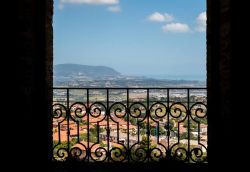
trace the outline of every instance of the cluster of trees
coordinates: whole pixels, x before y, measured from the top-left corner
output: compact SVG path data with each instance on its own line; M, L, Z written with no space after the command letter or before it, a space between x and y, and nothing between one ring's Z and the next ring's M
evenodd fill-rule
M95 124L94 123L94 128L90 128L89 131L89 141L93 143L97 142L98 132L97 133L98 129L100 134L101 133L105 131L105 129L99 127ZM79 138L81 142L82 141L87 141L87 133L82 133L84 134L80 134Z

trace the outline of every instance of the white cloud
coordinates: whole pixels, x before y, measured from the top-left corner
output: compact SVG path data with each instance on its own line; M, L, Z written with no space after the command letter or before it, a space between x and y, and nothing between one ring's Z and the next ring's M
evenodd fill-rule
M111 6L107 8L108 11L116 13L121 12L121 10L120 6Z
M97 4L95 5L102 4L118 4L119 2L119 0L60 0L60 3L65 4L65 3L78 4Z
M162 14L158 12L156 12L152 14L148 17L148 20L155 22L169 22L174 20L173 16L169 14L165 13L166 14Z
M169 23L171 24L167 24L162 27L163 31L166 32L173 32L182 33L189 32L190 30L189 26L187 24L179 23Z
M206 32L206 21L207 19L206 12L201 12L203 13L200 13L196 19L196 25L197 23L195 30L199 32Z
M166 21L165 20L164 15L161 14L157 12L156 12L152 14L147 18L151 21L162 22Z

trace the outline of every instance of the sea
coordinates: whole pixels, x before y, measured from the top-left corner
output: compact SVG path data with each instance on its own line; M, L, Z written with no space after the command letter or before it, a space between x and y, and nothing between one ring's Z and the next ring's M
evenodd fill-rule
M196 81L206 81L206 75L167 75L161 74L163 75L148 75L143 77L158 79L163 80L181 80Z

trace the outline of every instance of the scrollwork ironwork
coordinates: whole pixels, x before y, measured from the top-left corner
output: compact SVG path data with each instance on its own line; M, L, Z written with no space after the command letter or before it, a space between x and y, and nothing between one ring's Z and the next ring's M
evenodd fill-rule
M98 162L103 162L108 158L107 154L108 156L108 151L104 148L97 145L98 144L93 144L90 148L91 153L90 156L93 161Z
M67 157L68 159L69 154L67 148L61 147L60 147L61 145L59 144L57 145L53 148L53 156L54 160L59 161L66 161Z
M173 159L177 161L192 163L207 163L207 106L205 102L189 102L197 99L192 98L182 102L179 97L176 102L169 98L170 89L165 88L168 94L167 98L161 101L150 100L149 88L145 89L147 92L145 100L139 101L131 101L129 94L129 88L125 88L127 91L127 101L117 102L109 101L109 92L107 88L106 91L107 102L103 101L90 102L90 95L87 94L87 102L74 102L67 97L67 103L63 104L56 102L52 105L53 133L53 159L56 161L66 161L70 159L87 162L150 162ZM188 94L191 88L182 88ZM68 93L70 88L67 88ZM179 88L172 88L175 90Z

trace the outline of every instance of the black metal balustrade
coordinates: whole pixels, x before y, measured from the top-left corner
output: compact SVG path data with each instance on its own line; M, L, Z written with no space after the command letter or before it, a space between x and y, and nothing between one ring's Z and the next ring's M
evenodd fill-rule
M176 160L190 163L201 162L207 162L207 119L206 96L206 88L53 88L53 103L52 107L53 121L53 159L56 161L63 161L73 159L78 161L93 162L99 161L104 162L146 162Z

